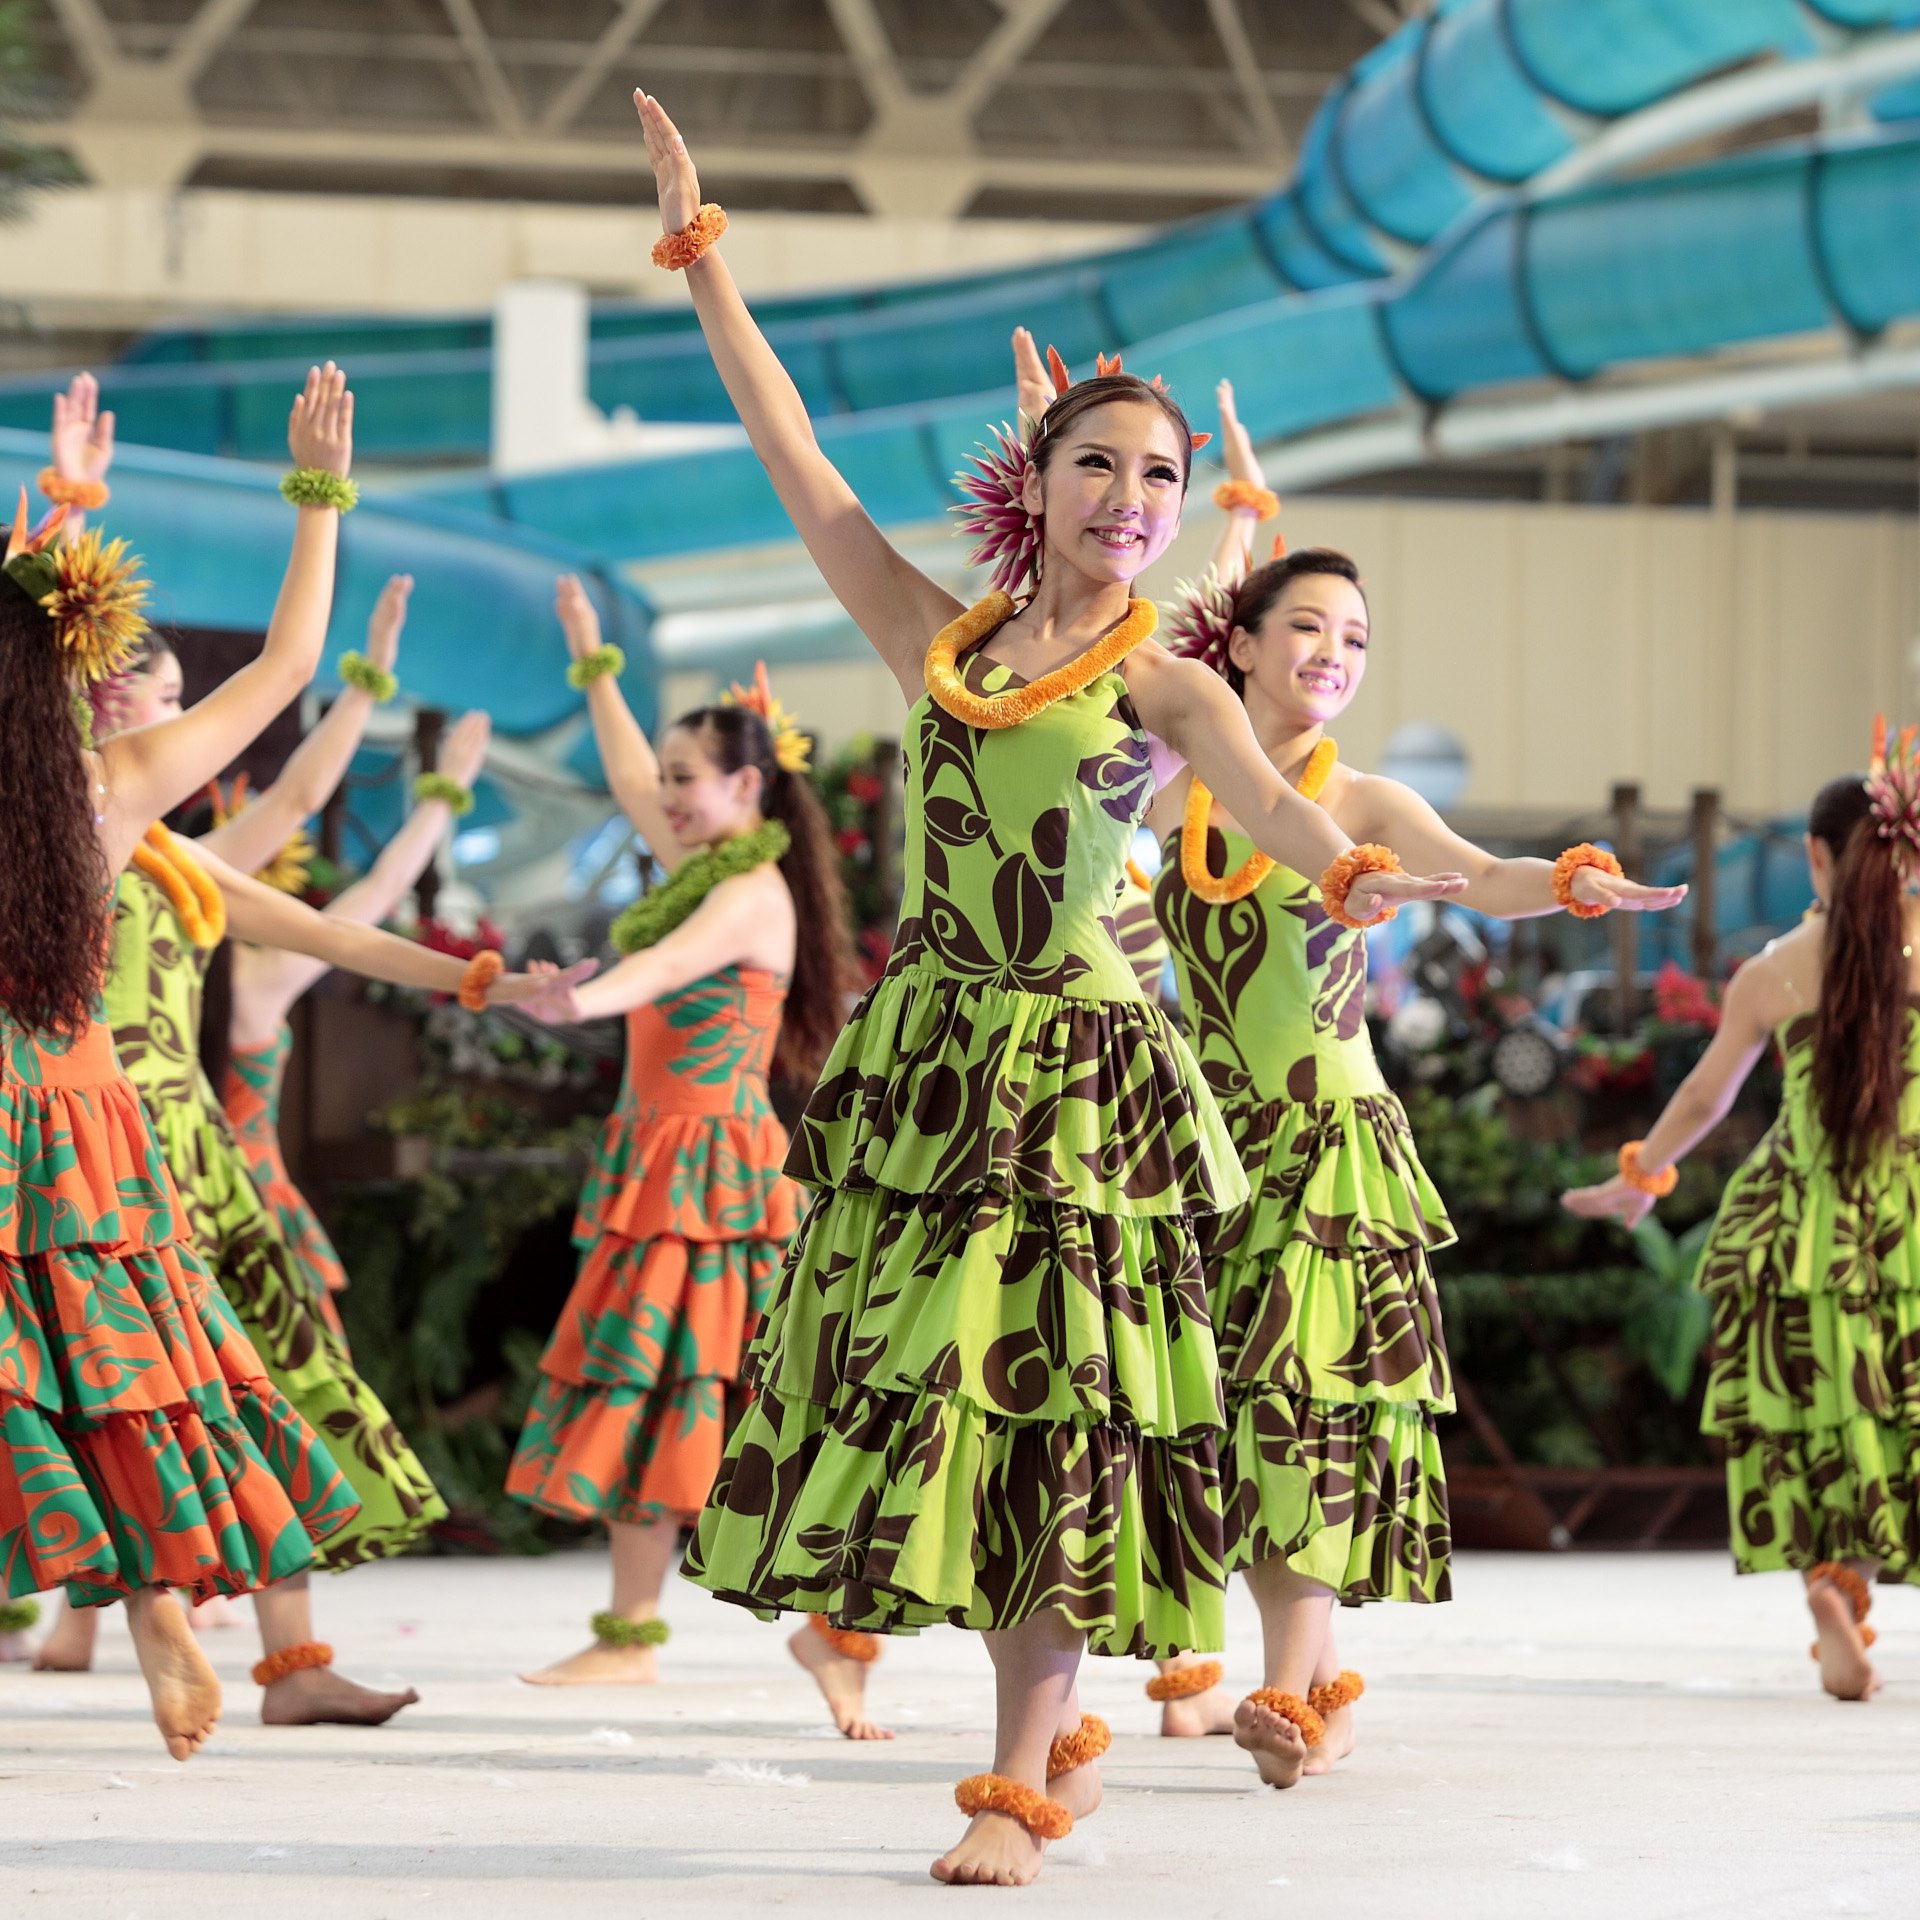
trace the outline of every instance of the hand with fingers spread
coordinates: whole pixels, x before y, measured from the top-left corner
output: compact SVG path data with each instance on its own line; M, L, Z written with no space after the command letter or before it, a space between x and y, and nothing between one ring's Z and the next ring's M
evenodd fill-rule
M1032 333L1024 326L1014 328L1012 339L1018 413L1027 423L1036 424L1055 398L1054 388Z
M663 230L669 233L678 233L692 222L702 205L696 169L682 136L658 101L638 88L633 96L644 134L647 151L654 170Z
M73 483L102 483L114 457L115 414L99 408L99 382L89 371L75 374L65 393L54 394L51 439L51 466L62 481Z
M352 455L353 394L347 389L345 373L329 360L324 367L310 368L304 387L293 403L288 430L289 451L296 467L321 470L344 478L350 472Z
M368 620L365 651L368 662L383 672L391 673L395 665L400 636L404 627L414 579L410 574L397 574L390 577L383 587Z
M476 710L464 715L449 731L440 749L438 770L464 787L471 789L483 768L490 743L491 721L487 712Z
M570 658L576 661L586 658L601 645L601 626L597 610L579 578L571 573L556 578L554 604L556 616L561 626Z

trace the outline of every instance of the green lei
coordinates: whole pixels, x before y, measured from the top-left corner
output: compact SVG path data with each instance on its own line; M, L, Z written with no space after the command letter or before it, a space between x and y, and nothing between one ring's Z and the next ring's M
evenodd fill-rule
M774 820L689 857L662 884L622 910L612 923L609 937L615 948L625 956L655 944L691 916L711 890L723 880L743 874L763 863L780 859L791 846L790 833L782 823Z

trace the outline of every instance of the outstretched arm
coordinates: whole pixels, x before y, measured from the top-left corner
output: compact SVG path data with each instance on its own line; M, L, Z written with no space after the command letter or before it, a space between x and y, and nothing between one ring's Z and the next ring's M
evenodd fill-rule
M959 602L895 551L821 449L800 394L749 312L716 246L686 270L690 293L714 363L754 448L799 536L834 594L895 675L910 702L922 692L924 654L929 638L961 609ZM672 233L689 225L701 205L696 171L684 141L658 101L636 90L635 99L656 178L663 228Z
M1460 903L1488 916L1508 920L1545 915L1561 910L1552 890L1553 863L1537 858L1499 858L1453 832L1428 801L1401 783L1375 775L1355 777L1336 811L1359 840L1389 844L1416 870L1442 867L1464 873L1468 882ZM1686 898L1686 886L1657 888L1616 877L1599 868L1586 867L1575 876L1571 891L1580 904L1632 912L1665 911Z
M1638 1164L1645 1174L1656 1175L1685 1157L1725 1116L1764 1049L1773 1028L1795 1010L1776 951L1771 949L1736 972L1723 999L1720 1024L1704 1055L1682 1083L1641 1145ZM1617 1175L1600 1185L1569 1191L1562 1204L1577 1215L1635 1226L1653 1207L1656 1199Z
M201 842L232 866L252 874L270 862L296 828L324 807L345 775L375 707L374 694L349 684L289 757L277 779L230 820L206 833ZM410 575L394 575L383 588L367 625L366 656L370 665L391 673L413 583Z
M1155 645L1142 646L1127 662L1126 677L1143 725L1188 762L1263 853L1312 879L1352 848L1353 843L1322 807L1302 797L1277 771L1259 745L1242 703L1217 675L1197 661L1178 659ZM1410 873L1363 874L1349 891L1349 910L1357 920L1371 920L1390 902L1456 897L1467 883L1459 873L1443 872L1423 879Z
M674 834L664 812L659 762L627 703L616 675L607 671L588 681L585 698L599 754L612 796L657 861L670 872L684 861L689 851ZM555 606L571 659L581 661L601 646L601 627L596 609L577 576L563 575L556 581Z
M169 721L115 736L100 749L107 794L102 840L111 871L119 871L149 824L214 778L312 680L323 645L334 580L339 514L332 506L297 507L292 552L261 653L188 711ZM288 428L294 464L345 476L351 465L352 396L332 362L310 371L304 390L295 400Z
M320 910L323 918L375 927L389 917L435 854L453 817L444 799L420 801L365 874ZM272 1031L293 1005L329 970L329 963L301 952L266 947L249 956L247 982L249 1031ZM438 770L470 789L483 766L490 735L489 716L478 712L465 715L449 733ZM203 851L211 844L211 836L198 844Z

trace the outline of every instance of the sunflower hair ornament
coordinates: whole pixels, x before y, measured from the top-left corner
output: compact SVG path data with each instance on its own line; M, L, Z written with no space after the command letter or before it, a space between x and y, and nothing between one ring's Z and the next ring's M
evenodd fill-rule
M808 771L811 758L811 743L790 712L772 693L766 664L762 661L756 663L751 687L735 682L721 698L721 705L742 707L757 713L765 723L772 740L776 764L784 772L798 774Z
M1875 831L1889 846L1902 882L1910 881L1920 866L1920 758L1915 751L1917 729L1909 725L1890 741L1884 715L1876 715L1870 769L1866 784Z
M76 683L82 686L108 678L125 664L148 627L143 609L149 590L124 540L104 541L98 529L90 530L77 540L61 543L56 539L69 511L65 504L57 505L29 531L26 489L22 486L4 557L4 572L49 615L57 644Z
M991 568L989 588L1016 596L1038 575L1041 543L1038 521L1023 504L1022 492L1045 421L1029 421L1023 416L1014 424L999 422L953 478L964 499L953 508L961 533L975 541L968 563ZM1075 384L1061 355L1049 344L1045 357L1056 400ZM1093 378L1124 372L1120 355L1099 354ZM1190 449L1196 452L1211 441L1210 433L1190 433ZM1146 384L1165 394L1164 381L1157 375Z
M305 827L296 827L272 857L252 874L254 878L273 889L299 899L307 892L311 876L311 866L320 851ZM226 824L244 810L249 801L247 773L238 772L224 794L217 779L209 782L206 790L216 828Z

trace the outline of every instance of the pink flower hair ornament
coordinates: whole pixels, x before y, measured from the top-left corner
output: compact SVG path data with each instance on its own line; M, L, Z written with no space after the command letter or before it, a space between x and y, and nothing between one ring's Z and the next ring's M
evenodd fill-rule
M1234 625L1234 592L1210 565L1197 580L1179 581L1162 638L1163 645L1177 657L1195 660L1224 676L1229 664L1228 648Z
M964 499L953 507L961 533L974 541L969 564L990 567L990 587L1015 596L1038 577L1041 542L1038 524L1023 504L1022 495L1040 425L1023 417L1015 424L1000 422L953 479ZM1045 357L1056 400L1075 384L1061 355L1049 344ZM1124 372L1120 354L1096 356L1095 379ZM1211 441L1211 434L1191 433L1191 449L1196 452ZM1165 393L1164 382L1157 375L1147 384Z
M1914 751L1918 729L1908 725L1890 743L1884 716L1876 715L1870 769L1866 784L1876 834L1888 844L1902 881L1911 881L1920 863L1920 756Z

